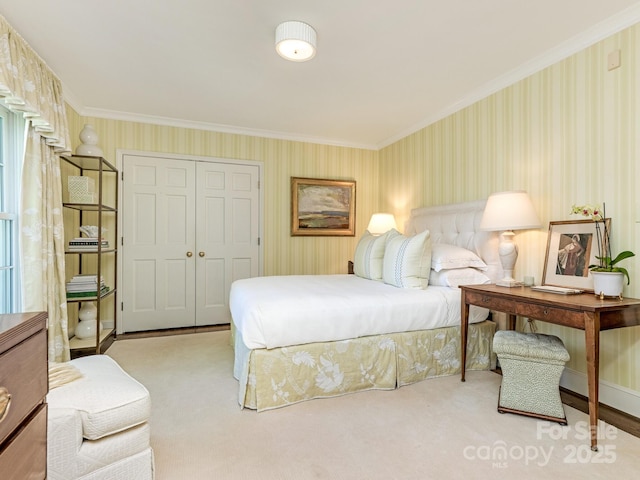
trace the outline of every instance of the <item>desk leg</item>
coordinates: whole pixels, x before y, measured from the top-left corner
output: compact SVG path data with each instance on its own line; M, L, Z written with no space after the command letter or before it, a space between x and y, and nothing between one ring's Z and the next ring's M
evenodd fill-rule
M516 328L516 315L514 314L507 314L507 329L510 330L515 330Z
M585 328L585 342L587 361L588 391L588 398L591 442L591 449L597 452L598 417L599 419L599 353L600 315L597 313L590 313L584 312Z
M462 295L461 316L461 381L465 382L466 361L467 353L468 320L469 312L469 304L465 300L465 294L463 291Z

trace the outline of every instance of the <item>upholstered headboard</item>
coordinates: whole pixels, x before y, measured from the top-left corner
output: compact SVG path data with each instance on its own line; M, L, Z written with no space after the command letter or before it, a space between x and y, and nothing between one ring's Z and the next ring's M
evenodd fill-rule
M486 200L470 202L427 207L412 209L410 218L405 225L405 235L409 236L426 230L430 231L432 243L444 243L459 246L472 251L479 255L489 267L486 273L494 282L502 278L503 274L498 252L499 238L498 232L480 230L479 226L485 206Z

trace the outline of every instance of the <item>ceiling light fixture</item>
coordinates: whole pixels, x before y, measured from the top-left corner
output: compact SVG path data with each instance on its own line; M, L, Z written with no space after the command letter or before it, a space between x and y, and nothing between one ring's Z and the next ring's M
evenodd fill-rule
M275 47L279 55L288 60L299 62L310 60L315 56L316 50L316 31L309 25L299 21L288 21L282 23L276 28L275 37Z

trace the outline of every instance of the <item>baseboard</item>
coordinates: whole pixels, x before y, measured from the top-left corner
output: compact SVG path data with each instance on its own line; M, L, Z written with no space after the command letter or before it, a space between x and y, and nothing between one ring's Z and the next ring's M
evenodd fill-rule
M599 402L635 417L640 418L640 392L635 391L600 379L599 386ZM578 394L588 397L588 386L586 374L565 367L560 382L560 386Z
M166 336L211 332L230 330L230 324L221 324L217 325L213 325L193 327L187 327L164 329L143 331L135 332L121 333L116 336L118 340L123 339L146 338ZM233 346L233 342L229 344Z

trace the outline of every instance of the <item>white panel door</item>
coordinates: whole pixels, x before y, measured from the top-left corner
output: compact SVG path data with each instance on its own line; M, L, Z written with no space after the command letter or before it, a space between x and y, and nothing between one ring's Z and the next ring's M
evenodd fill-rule
M123 253L122 276L123 325L126 331L135 331L193 326L195 321L195 257L193 253L195 242L194 218L195 198L195 166L194 162L130 156L124 164L123 213Z
M230 285L235 280L259 275L258 219L259 211L259 192L258 187L259 175L258 166L218 163L198 162L196 188L197 193L196 210L196 242L198 253L196 273L196 325L205 325L231 323L231 318L228 304Z
M123 232L122 295L122 331L127 332L231 323L228 302L230 285L234 280L259 275L259 168L253 165L185 160L148 156L126 155L123 160Z

